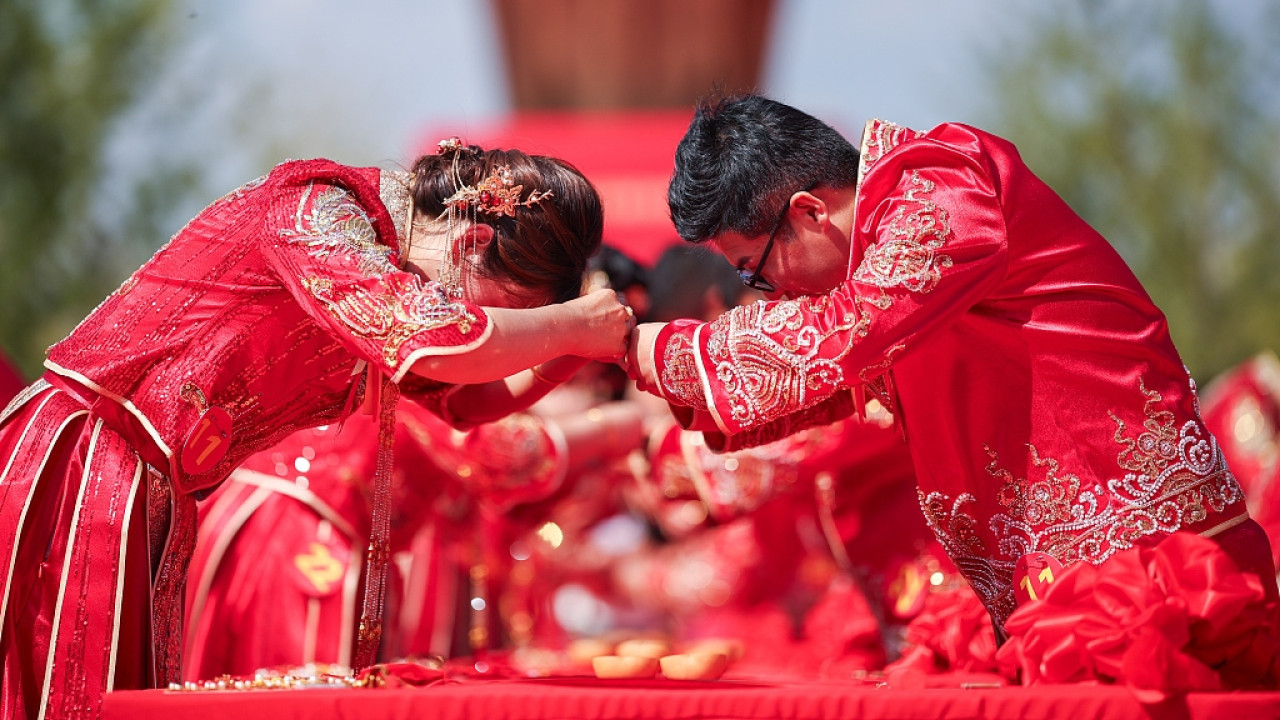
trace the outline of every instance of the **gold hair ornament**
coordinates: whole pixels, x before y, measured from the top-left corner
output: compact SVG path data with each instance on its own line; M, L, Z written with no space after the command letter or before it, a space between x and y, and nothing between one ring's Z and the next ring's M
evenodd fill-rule
M466 259L475 252L474 240L466 247L452 242L456 232L460 232L465 228L458 222L466 217L474 225L479 214L514 217L516 208L532 206L552 196L552 192L531 192L528 198L521 202L520 195L524 186L514 184L510 166L498 166L493 173L474 186L464 183L459 175L458 164L459 155L463 153L479 154L479 149L465 144L456 136L439 141L437 148L440 155L452 154L451 178L456 191L442 202L446 210L442 214L447 221L446 236L450 240L440 267L438 280L452 298L463 297L463 273Z
M553 195L551 191L540 192L534 191L522 202L520 196L524 186L514 184L510 167L505 165L496 167L494 172L474 187L458 181L455 168L455 193L442 202L447 208L458 210L468 209L498 216L514 217L516 208L532 206ZM439 154L464 152L471 149L456 136L439 141L438 146Z
M539 192L534 190L523 202L519 198L524 186L513 184L510 166L500 166L475 187L464 185L443 202L447 207L458 209L468 208L491 215L514 217L516 208L532 206L551 196L551 191Z

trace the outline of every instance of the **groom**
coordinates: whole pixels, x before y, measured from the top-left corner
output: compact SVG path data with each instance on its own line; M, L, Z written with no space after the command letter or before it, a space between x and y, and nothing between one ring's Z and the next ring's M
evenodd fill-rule
M744 284L764 291L769 301L730 310L712 322L683 321L641 325L633 336L629 365L641 387L667 400L685 427L703 431L709 444L724 450L758 444L859 411L872 397L891 410L911 449L925 519L1001 627L1020 600L1051 575L1026 569L1103 563L1113 554L1184 530L1210 537L1276 596L1275 574L1266 537L1247 514L1243 493L1198 414L1195 388L1170 338L1165 318L1112 247L1027 168L1010 142L963 124L943 124L925 133L873 119L867 125L859 149L817 118L762 96L737 96L700 106L677 151L668 202L677 231L686 241L710 244L736 266Z

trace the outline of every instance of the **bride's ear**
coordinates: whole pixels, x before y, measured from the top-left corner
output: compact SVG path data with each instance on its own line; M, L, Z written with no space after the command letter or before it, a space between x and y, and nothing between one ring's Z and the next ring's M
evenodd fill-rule
M453 239L453 250L458 258L473 255L477 256L474 260L478 260L486 251L488 246L494 239L495 231L492 226L482 223L474 223L467 230ZM469 261L474 261L469 257L465 257Z

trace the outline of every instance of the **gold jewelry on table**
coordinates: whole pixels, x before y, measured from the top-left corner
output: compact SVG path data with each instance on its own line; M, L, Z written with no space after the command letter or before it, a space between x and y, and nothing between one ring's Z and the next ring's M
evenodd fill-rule
M366 681L355 676L324 676L314 677L285 675L269 677L237 678L230 676L223 676L218 679L194 682L170 683L166 689L170 692L249 690L273 690L320 687L366 687Z
M387 684L387 677L394 674L394 670L388 670L389 666L410 664L433 670L442 670L445 662L443 657L433 655L421 657L412 656L388 665L375 665L363 672L355 673L350 667L325 663L309 663L305 665L279 669L273 668L261 668L251 676L222 675L212 679L197 681L173 682L167 685L167 692L207 692L306 689L322 687L365 688L378 688Z
M224 675L209 680L168 683L167 690L173 692L246 690L271 690L318 687L365 687L369 682L357 675L348 667L328 664L315 663L281 670L263 668L256 671L252 677Z

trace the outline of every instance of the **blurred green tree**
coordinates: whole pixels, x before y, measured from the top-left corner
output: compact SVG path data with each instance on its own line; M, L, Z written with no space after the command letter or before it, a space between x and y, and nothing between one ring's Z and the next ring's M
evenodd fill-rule
M151 175L125 195L132 205L111 230L94 220L90 200L102 177L104 148L115 122L159 68L168 43L170 0L5 0L0 3L0 346L30 378L37 374L47 346L62 337L156 247L160 221L156 212L184 172L178 168Z
M1190 371L1202 383L1261 349L1280 349L1280 82L1280 6L1256 7L1250 22L1231 25L1220 11L1227 4L1193 0L1154 4L1091 0L1035 5L1025 23L1010 23L1021 31L986 62L993 88L988 125L1016 143L1030 166L1119 250L1167 316L1173 337Z

